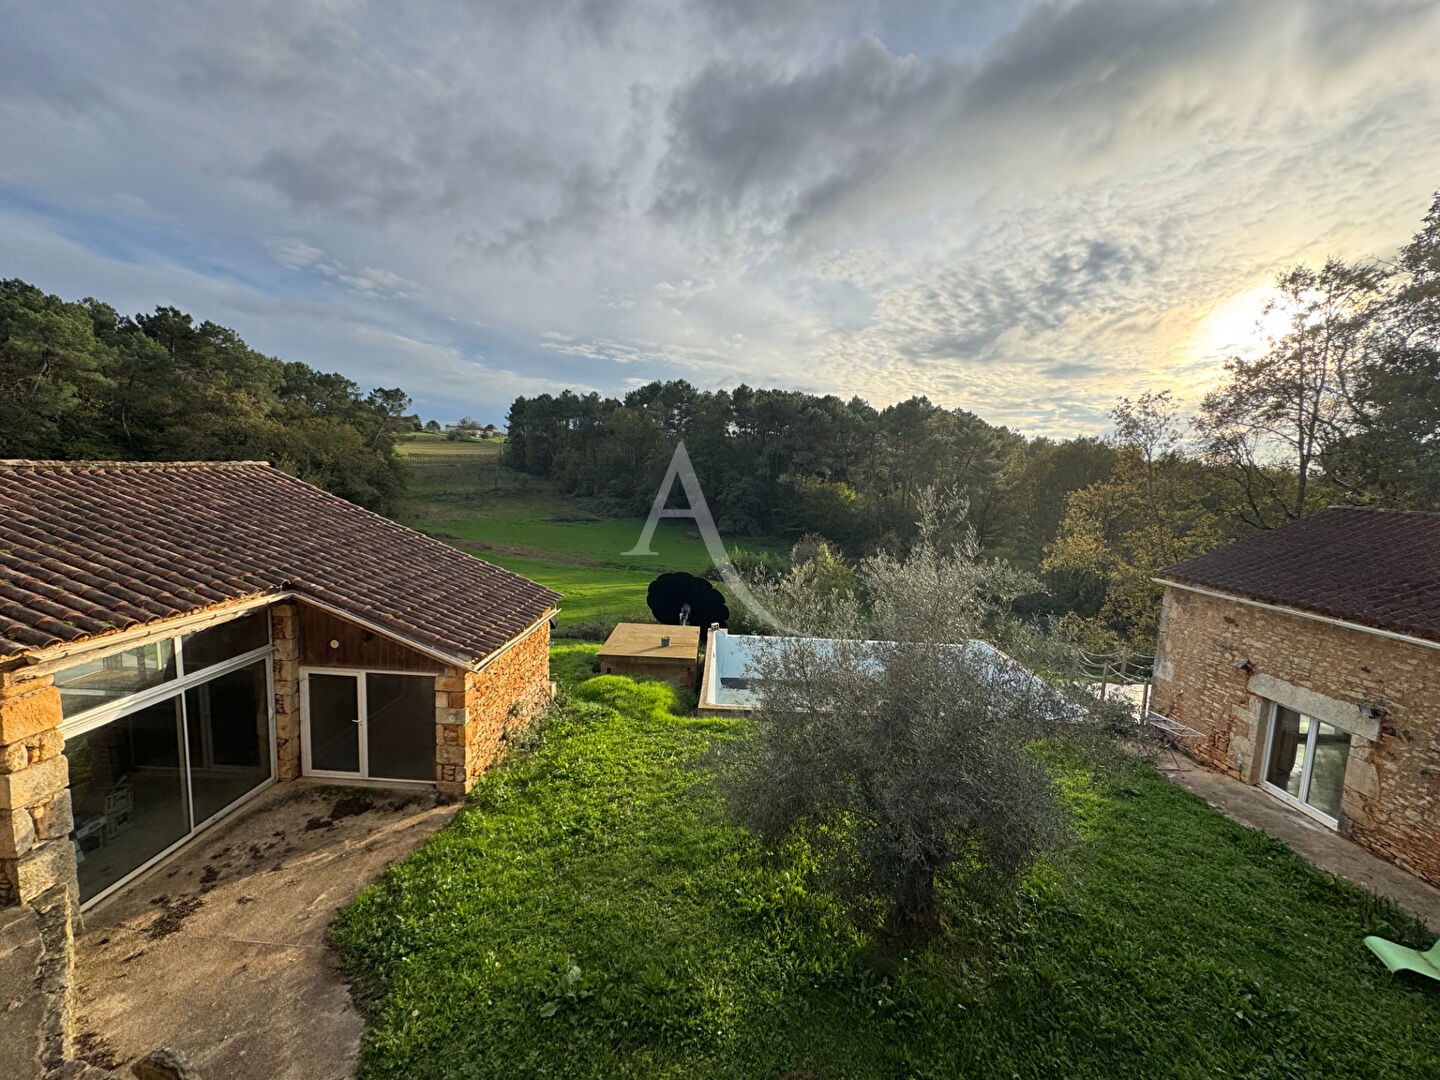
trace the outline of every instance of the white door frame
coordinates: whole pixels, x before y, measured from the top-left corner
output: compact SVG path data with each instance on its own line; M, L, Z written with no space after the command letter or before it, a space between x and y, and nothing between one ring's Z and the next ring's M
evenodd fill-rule
M370 776L368 754L368 733L369 721L366 676L371 674L404 676L435 679L435 673L391 669L307 666L299 668L301 716L302 775L350 781L375 781L389 786L400 785L434 786L434 781L403 780ZM357 720L359 748L358 760L359 770L354 772L315 769L312 765L310 697L309 678L312 674L354 677L356 684Z
M1279 703L1271 701L1267 710L1265 750L1260 779L1260 785L1264 790L1330 828L1335 829L1339 827L1339 819L1320 811L1305 800L1309 793L1319 728L1323 722L1314 716L1292 709L1288 710L1309 720L1309 728L1301 748L1303 759L1299 797L1268 781Z

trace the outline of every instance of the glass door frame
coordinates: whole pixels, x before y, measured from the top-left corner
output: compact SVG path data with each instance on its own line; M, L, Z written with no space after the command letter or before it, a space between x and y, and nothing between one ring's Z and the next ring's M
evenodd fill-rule
M1324 723L1333 728L1337 726L1298 710L1267 699L1265 712L1266 717L1265 750L1258 784L1267 792L1330 828L1335 829L1339 827L1339 818L1331 816L1307 802L1303 796L1309 794L1320 725ZM1279 711L1283 707L1309 721L1309 727L1299 751L1304 755L1299 789L1302 794L1299 798L1268 780Z
M435 780L408 780L372 776L369 769L369 713L366 675L391 675L434 679L435 673L373 668L302 666L299 670L301 713L301 769L304 776L394 787L435 787ZM312 765L310 679L312 674L351 677L356 680L356 698L358 719L359 771L353 772L314 769Z
M58 729L64 738L70 738L93 731L131 714L173 698L177 699L177 737L179 741L179 767L184 780L185 810L189 828L180 838L80 904L80 911L85 912L107 899L183 848L205 831L229 817L278 781L273 643L261 647L195 673L160 685L110 706L87 711ZM195 820L193 788L188 735L189 718L187 698L189 691L222 676L248 667L264 661L265 679L269 777L248 792L203 820Z

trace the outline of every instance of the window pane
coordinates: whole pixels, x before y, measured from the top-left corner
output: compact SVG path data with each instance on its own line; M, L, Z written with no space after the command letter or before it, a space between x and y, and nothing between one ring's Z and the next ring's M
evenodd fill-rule
M354 676L311 673L308 677L308 718L311 752L311 768L326 771L359 773L358 679Z
M1310 718L1282 706L1276 705L1266 777L1269 783L1286 791L1297 798L1301 797L1300 786L1303 774L1305 745L1308 737Z
M186 715L192 798L196 823L204 822L270 778L270 752L267 661L261 661L212 680L186 693Z
M367 679L367 728L369 776L382 778L427 781L435 781L435 701L434 678L428 677L382 674L368 674Z
M1307 800L1312 807L1333 818L1338 818L1342 799L1345 772L1350 748L1350 734L1319 721Z
M55 684L60 692L63 716L67 719L174 678L176 673L173 641L164 639L62 670L55 677Z
M265 646L269 644L269 611L261 611L185 637L183 641L184 662L187 675Z
M66 740L65 751L69 764L81 901L92 897L182 838L189 829L181 751L179 699L179 695Z

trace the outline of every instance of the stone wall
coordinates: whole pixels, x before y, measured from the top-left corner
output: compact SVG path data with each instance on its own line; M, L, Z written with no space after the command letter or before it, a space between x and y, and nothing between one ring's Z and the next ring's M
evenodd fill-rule
M24 679L25 670L0 671L0 906L21 905L31 912L28 922L7 921L7 940L0 948L19 948L22 956L34 955L34 965L27 991L37 1022L24 1021L30 1030L10 1034L31 1039L40 1062L46 1068L58 1066L69 1050L67 1019L73 956L73 929L78 910L73 846L69 836L73 826L64 743L58 729L62 719L60 698L50 675Z
M682 689L693 690L697 688L698 661L679 664L648 661L624 657L612 659L601 659L601 674L614 674L640 679L651 679L668 682Z
M301 774L301 724L298 611L294 602L283 602L270 607L271 630L273 647L273 675L277 776L281 780L297 779Z
M0 903L27 904L58 883L74 884L75 864L70 835L73 826L63 737L58 730L62 719L60 698L50 675L23 679L24 670L0 672Z
M550 695L549 662L550 635L548 621L542 621L534 630L512 644L477 673L453 667L436 677L437 785L441 794L456 798L466 793L502 752L506 742L544 710Z
M1271 699L1350 732L1351 746L1345 777L1339 828L1358 842L1432 882L1440 884L1440 650L1225 599L1171 587L1166 589L1151 708L1202 733L1192 751L1202 760L1249 783L1260 782Z

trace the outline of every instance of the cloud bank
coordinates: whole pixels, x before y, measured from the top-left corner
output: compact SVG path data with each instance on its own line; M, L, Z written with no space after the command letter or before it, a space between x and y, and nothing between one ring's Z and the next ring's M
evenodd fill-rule
M513 396L569 387L615 394L648 379L682 377L707 388L749 382L863 396L880 405L917 393L1038 435L1097 431L1114 396L1167 385L1191 397L1214 378L1219 357L1205 319L1295 260L1386 254L1410 234L1440 183L1440 4L1377 0L1076 0L1064 3L864 3L581 0L430 7L327 0L264 5L114 3L81 15L65 5L11 7L0 19L0 270L68 296L97 295L133 311L168 302L236 327L254 346L375 384L404 384L427 415L500 417Z

